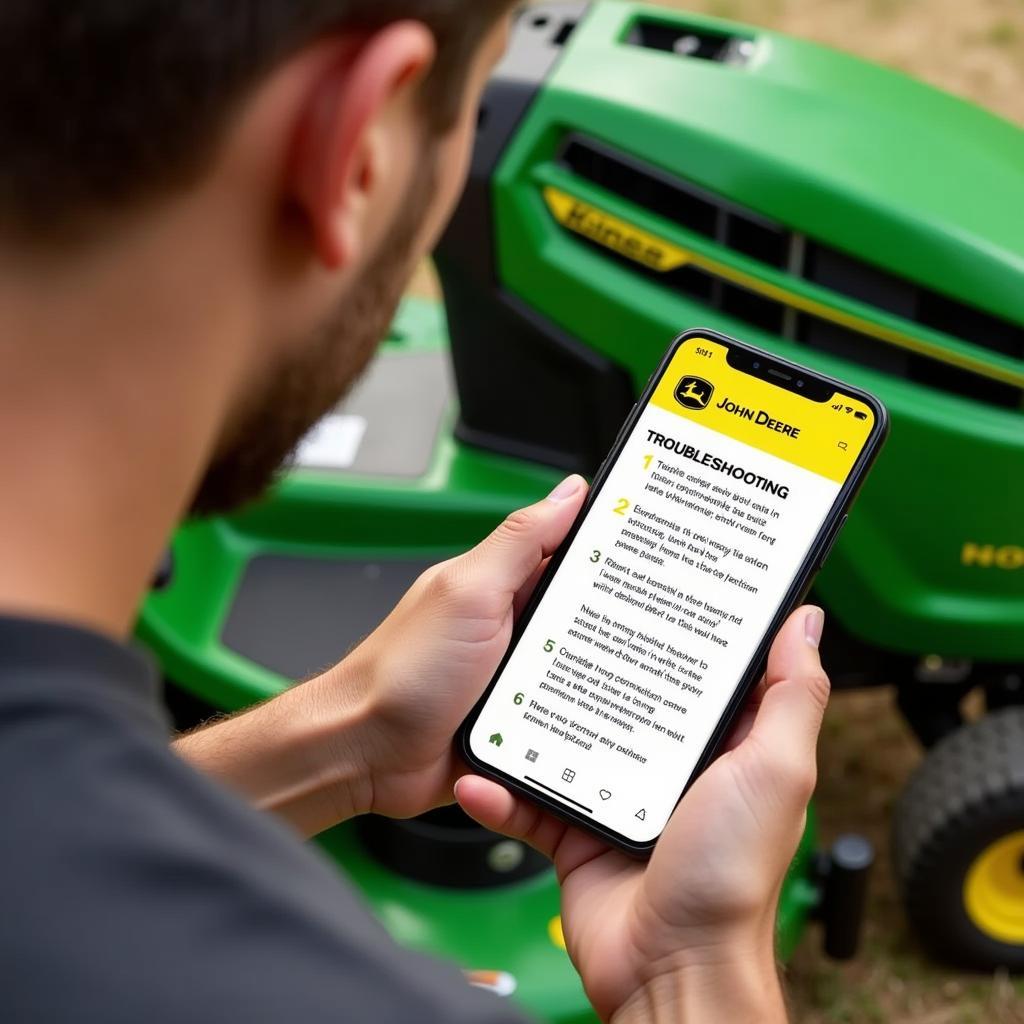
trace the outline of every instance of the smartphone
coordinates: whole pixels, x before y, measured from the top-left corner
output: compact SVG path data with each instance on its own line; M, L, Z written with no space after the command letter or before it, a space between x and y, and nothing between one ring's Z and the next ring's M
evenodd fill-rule
M683 793L710 761L752 686L762 675L771 641L788 614L802 601L846 519L848 510L888 432L887 411L874 396L711 330L690 330L675 340L624 424L613 449L595 476L586 504L516 625L510 646L487 690L460 729L458 744L468 765L631 854L649 855Z

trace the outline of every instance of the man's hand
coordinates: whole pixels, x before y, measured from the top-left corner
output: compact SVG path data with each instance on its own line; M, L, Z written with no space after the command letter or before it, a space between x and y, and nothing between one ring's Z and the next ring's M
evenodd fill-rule
M434 566L419 578L385 621L337 666L253 710L179 739L176 750L200 769L228 783L257 805L276 811L306 834L313 834L357 814L373 811L391 817L408 817L451 802L454 780L465 770L453 752L452 737L492 677L509 643L514 616L523 608L551 554L565 538L582 505L588 488L580 476L565 479L547 499L510 515L489 537L465 554Z
M816 742L830 687L816 652L824 618L819 608L802 608L789 619L772 646L766 675L734 730L726 750L693 785L674 814L647 865L610 850L597 839L568 826L489 780L468 775L457 782L456 797L464 809L485 826L528 842L554 860L562 888L562 920L568 949L598 1015L617 1024L634 1021L728 1021L732 1024L785 1021L785 1012L774 962L774 922L780 888L804 828L806 806L816 782Z
M353 673L366 684L366 715L358 739L370 790L360 798L361 809L392 817L408 817L450 802L455 779L465 770L453 750L452 737L491 679L508 646L514 619L529 597L551 554L565 538L583 503L587 483L575 475L562 482L546 500L511 514L494 532L468 553L438 564L423 574L380 626L339 667L342 678Z

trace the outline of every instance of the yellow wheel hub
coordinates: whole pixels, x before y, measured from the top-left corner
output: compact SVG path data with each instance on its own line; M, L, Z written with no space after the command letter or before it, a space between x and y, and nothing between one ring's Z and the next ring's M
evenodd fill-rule
M970 919L978 929L991 938L1004 943L1024 945L1024 831L1017 831L988 846L974 861L967 872L963 893L965 908Z

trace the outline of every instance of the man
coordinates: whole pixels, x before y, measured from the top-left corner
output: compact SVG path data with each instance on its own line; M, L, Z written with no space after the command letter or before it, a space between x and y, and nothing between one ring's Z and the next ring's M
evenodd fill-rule
M15 1022L501 1022L519 1019L511 1006L465 986L457 971L395 948L337 876L299 839L361 812L411 816L456 798L480 822L530 842L556 860L568 950L601 1019L627 1021L783 1021L785 1014L772 951L775 904L815 780L814 748L828 689L816 652L823 614L799 610L777 638L763 682L725 752L688 793L649 864L634 863L478 777L461 777L450 738L499 663L516 612L583 503L585 482L573 476L537 505L514 514L474 550L426 572L379 629L337 667L253 711L168 744L151 666L126 644L137 608L170 534L186 513L224 510L259 494L296 441L339 397L371 357L410 271L436 239L462 185L480 91L507 38L509 0L7 0L0 15L0 429L0 611L0 807L3 817L0 1019Z

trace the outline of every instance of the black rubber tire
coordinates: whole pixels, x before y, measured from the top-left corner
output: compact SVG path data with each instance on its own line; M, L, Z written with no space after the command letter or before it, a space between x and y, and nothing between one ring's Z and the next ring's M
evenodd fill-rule
M985 848L1004 836L1024 828L1024 708L1014 707L992 713L940 741L917 769L900 798L894 818L893 857L908 919L924 947L937 959L963 967L987 971L999 966L1024 972L1024 946L1002 942L980 930L969 917L963 899L964 880L972 863Z

